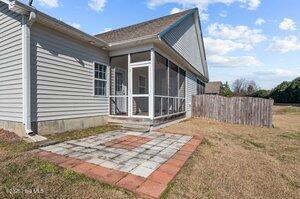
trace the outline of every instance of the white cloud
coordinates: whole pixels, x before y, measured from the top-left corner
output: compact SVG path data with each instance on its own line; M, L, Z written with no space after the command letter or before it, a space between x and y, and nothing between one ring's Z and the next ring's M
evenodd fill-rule
M255 57L251 56L225 56L215 55L211 55L207 57L209 64L209 65L215 67L255 67L264 65Z
M39 4L42 6L47 6L53 8L59 7L59 3L58 0L38 0Z
M207 21L208 21L209 17L209 14L204 12L201 12L200 15L200 20L204 22Z
M237 42L230 40L214 39L210 37L205 37L204 40L207 55L224 55L231 52L242 49L243 50L247 50L245 51L252 49L249 45Z
M300 42L299 42L297 37L292 35L282 38L276 37L274 37L272 42L267 49L267 50L272 51L284 53L300 50Z
M232 26L228 24L224 24L214 23L209 26L208 27L208 32L209 36L215 37L223 39L234 40L251 45L259 43L265 40L266 40L266 36L262 34L262 31L258 29L252 29L247 26L242 25L238 26Z
M90 8L94 10L100 12L98 11L103 11L103 10L105 6L107 1L105 0L90 0L90 2L88 4Z
M222 3L228 5L232 4L233 3L238 2L243 5L246 6L249 10L253 10L257 9L261 2L260 1L262 0L148 0L148 7L152 9L156 7L171 3L175 3L182 6L182 7L187 8L194 7L198 7L200 11L206 10L208 7L210 5L218 3Z
M261 30L252 29L247 26L232 26L228 24L224 24L214 23L207 27L209 37L204 38L204 41L207 55L207 59L210 66L217 67L246 67L255 66L255 67L264 65L254 56L247 55L235 56L229 55L229 53L233 53L236 51L249 51L253 49L255 44L259 43L265 40L267 38L262 34Z
M275 68L277 69L267 70L261 70L254 73L261 76L265 76L280 77L294 77L295 75L293 71L279 68Z
M108 32L112 30L111 28L104 28L104 30L100 32L100 34L103 33Z
M219 16L224 18L227 17L227 12L225 11L221 11L223 12L219 13Z
M77 29L81 29L81 25L77 23L70 23L68 22L66 23L72 26Z
M175 14L181 12L182 10L176 7L174 7L170 12L170 14Z
M273 88L284 81L290 81L300 76L300 67L294 67L289 69L283 68L278 68L272 67L272 69L270 69L256 70L249 74L249 78L254 79L254 80L265 88L269 89Z
M248 0L247 2L248 6L248 9L251 10L256 10L259 6L261 4L261 0Z
M296 26L295 22L291 19L287 18L284 18L282 22L279 24L279 28L283 30L289 30L291 31L296 30Z
M255 25L259 26L267 22L263 19L261 18L259 18L255 21Z

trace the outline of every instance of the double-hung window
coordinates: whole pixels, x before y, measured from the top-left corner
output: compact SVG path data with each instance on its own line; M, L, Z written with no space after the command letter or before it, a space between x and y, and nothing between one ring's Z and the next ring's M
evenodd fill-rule
M200 95L205 93L205 85L201 80L197 79L197 95Z
M94 94L97 96L106 96L107 92L107 67L104 65L97 63L95 63L94 66Z

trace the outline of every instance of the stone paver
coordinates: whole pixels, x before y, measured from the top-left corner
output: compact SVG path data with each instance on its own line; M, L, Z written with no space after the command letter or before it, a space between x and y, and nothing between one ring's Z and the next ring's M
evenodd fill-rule
M105 133L77 140L68 141L54 145L44 147L36 153L40 157L56 164L64 168L72 169L74 171L95 179L130 190L143 197L158 198L167 187L168 183L174 178L187 160L201 142L202 138L194 138L190 136L171 134L169 133L165 134L157 132L150 132L117 131Z

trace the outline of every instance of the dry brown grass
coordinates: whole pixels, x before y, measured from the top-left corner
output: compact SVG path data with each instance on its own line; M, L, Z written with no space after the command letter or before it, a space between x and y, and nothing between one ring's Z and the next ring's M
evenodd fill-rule
M0 134L0 198L50 198L100 198L106 199L107 198L119 199L124 198L134 198L133 194L110 186L108 185L77 174L69 170L62 169L48 162L40 160L30 153L28 151L38 147L35 144L27 143L11 134ZM78 138L82 138L85 132L87 136L97 134L116 129L118 127L112 126L105 126L92 129L88 129L72 133L68 132L58 136L53 140L60 141Z
M274 123L275 128L265 128L227 124L211 120L196 118L163 129L163 131L184 134L195 135L202 134L206 137L204 141L175 180L170 186L164 197L169 198L299 198L300 178L299 158L300 140L300 120L299 107L287 108L290 110L283 110L288 107L275 107Z
M300 178L299 170L300 128L299 124L300 118L299 107L275 107L274 123L276 127L271 129L229 124L198 118L183 122L164 129L162 131L193 135L204 134L206 138L186 165L169 187L168 191L164 194L163 198L299 198ZM40 160L25 152L36 147L18 139L11 141L0 138L0 198L135 198L133 194L124 191L74 173L70 171L61 169L50 163ZM50 138L59 141L68 140L74 137L82 137L86 134L80 131ZM23 192L32 190L37 187L41 193L30 194ZM100 133L99 129L90 129L88 134ZM11 194L10 191L20 192Z

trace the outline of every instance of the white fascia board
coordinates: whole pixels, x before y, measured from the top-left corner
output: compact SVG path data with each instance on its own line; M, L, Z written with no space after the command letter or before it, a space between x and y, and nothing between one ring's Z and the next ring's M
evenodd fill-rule
M62 32L70 35L74 37L89 43L95 46L103 48L107 48L108 46L109 45L105 42L93 36L88 34L69 25L63 22L41 12L37 11L37 22Z
M200 71L199 71L193 66L180 54L173 48L163 40L159 40L157 44L162 46L163 47L169 51L165 53L170 53L171 55L171 53L175 56L183 63L185 63L185 66L186 64L188 70L189 70L198 76L201 77L202 80L208 82L209 80L205 75L200 73Z
M35 12L37 16L37 22L67 34L81 40L89 43L92 45L102 48L107 48L109 44L104 41L75 28L65 23L37 10L33 8L18 1L0 0L9 5L9 9L20 14L25 15L29 15L31 11L32 12Z
M141 45L142 44L154 42L154 41L159 39L158 36L159 35L151 35L149 36L141 37L128 40L117 42L109 43L109 50L113 50L120 49L125 47Z
M172 25L167 28L159 34L159 39L169 45L162 39L164 35L179 25L184 20L192 15L194 18L194 22L196 26L197 36L197 40L199 44L201 55L200 53L201 58L201 62L204 68L203 70L204 72L205 73L200 75L203 76L208 80L209 79L208 72L206 57L203 39L203 35L202 34L200 21L199 12L197 8L194 9L191 9L189 13L179 19ZM186 59L181 56L182 55L177 52L183 59ZM173 49L173 47L169 46L169 47ZM187 59L186 61L188 62Z
M199 38L197 38L201 48L200 50L201 54L201 59L202 59L201 61L204 66L203 65L204 69L204 73L205 73L204 75L209 79L208 65L207 64L206 53L204 43L202 30L201 25L200 18L198 10L197 13L196 11L194 17L196 28L197 26L196 30L198 34L197 33L198 37ZM200 35L200 39L199 37Z

